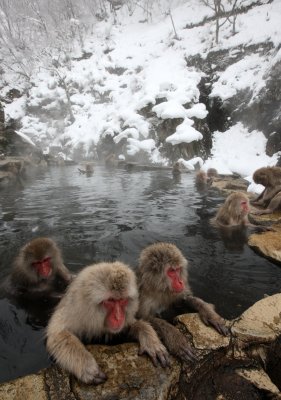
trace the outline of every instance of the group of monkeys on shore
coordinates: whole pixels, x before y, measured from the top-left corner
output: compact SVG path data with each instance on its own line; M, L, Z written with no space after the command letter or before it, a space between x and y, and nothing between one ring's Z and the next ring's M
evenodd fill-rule
M74 276L64 265L60 250L51 238L35 238L21 248L14 262L11 273L4 283L8 295L17 298L29 298L35 302L41 296L48 298L56 298L58 303L51 316L46 329L46 342L47 350L60 366L72 374L83 383L102 384L107 378L92 355L82 343L83 339L92 340L115 336L122 332L139 343L139 354L146 353L155 365L169 366L169 353L185 362L194 361L196 357L195 349L189 344L184 334L170 323L161 317L165 311L179 303L196 311L204 323L213 327L222 335L228 335L228 329L223 318L219 316L212 305L193 295L188 282L188 262L182 253L174 244L161 242L152 244L143 249L140 254L138 267L136 273L127 265L119 261L98 263L86 267ZM266 188L251 204L265 207L255 213L266 213L274 211L280 207L281 193L281 167L268 167L257 170L253 177L255 182L263 184ZM243 193L237 192L228 196L223 206L219 209L215 218L217 225L231 228L238 225L249 225L248 216L250 210L248 197ZM211 170L207 174L199 173L205 180L206 185L214 177L215 171Z
M228 331L224 319L217 314L212 305L193 295L188 282L187 260L182 253L174 244L161 242L155 243L144 248L140 254L138 267L136 273L127 265L119 261L98 263L86 267L73 276L64 264L60 250L52 239L41 237L32 240L21 248L15 260L10 274L4 283L6 290L10 297L21 298L27 297L35 302L41 296L48 298L57 298L58 303L51 316L46 329L46 346L49 353L61 367L71 373L82 382L98 384L103 383L107 378L92 355L83 344L82 340L98 340L104 337L109 338L122 333L139 343L139 354L147 353L156 367L159 363L162 367L170 366L169 353L186 362L194 361L196 357L195 349L189 344L184 334L170 323L160 317L162 313L179 302L198 312L204 323L213 327L221 334L227 335ZM60 283L64 283L65 291Z
M221 206L212 222L216 225L223 228L246 226L254 227L249 221L248 217L249 213L257 215L268 214L278 211L281 211L281 167L263 167L256 170L253 175L253 180L256 184L260 184L264 186L264 191L254 199L250 201L248 196L242 192L234 192L229 195L222 206ZM196 176L196 186L200 188L209 187L213 181L214 178L218 176L217 172L214 168L210 168L207 172L203 171L199 171ZM254 206L261 207L261 209L250 209L250 204Z

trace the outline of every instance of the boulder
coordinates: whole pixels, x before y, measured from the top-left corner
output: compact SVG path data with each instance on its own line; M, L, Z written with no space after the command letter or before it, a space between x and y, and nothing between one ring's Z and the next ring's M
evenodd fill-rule
M93 345L87 346L88 350L94 355L102 369L108 376L108 380L104 384L96 386L83 384L57 366L54 365L38 373L14 380L0 385L0 400L38 399L43 400L162 400L202 400L209 399L232 400L281 399L281 376L280 372L281 358L280 342L281 328L281 293L260 300L247 310L238 318L227 322L231 333L229 337L223 337L211 328L204 325L197 314L185 314L176 318L178 328L187 335L188 340L193 343L197 351L197 359L195 363L186 363L180 364L176 359L171 358L171 367L164 369L160 367L155 368L147 356L138 356L138 345L131 343L126 343L115 346Z

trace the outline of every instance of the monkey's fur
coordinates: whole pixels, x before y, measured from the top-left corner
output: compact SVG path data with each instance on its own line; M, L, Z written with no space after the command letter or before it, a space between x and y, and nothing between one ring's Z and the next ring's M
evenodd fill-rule
M256 206L266 207L264 210L258 210L252 213L257 214L267 214L281 209L281 167L262 167L254 172L253 179L256 184L262 184L265 188L261 194L255 199L250 203Z
M195 183L198 189L205 189L211 186L214 179L214 178L218 176L217 170L214 168L209 168L206 172L202 170L199 170L196 175L195 179Z
M168 365L168 356L165 348L150 324L144 321L134 319L138 308L138 293L135 275L128 266L120 262L113 263L102 263L90 265L80 272L68 288L67 292L57 307L47 327L47 348L50 354L55 358L59 365L76 376L80 380L86 383L93 382L97 384L106 381L106 376L100 369L95 359L86 349L79 338L84 337L89 340L95 338L99 338L107 334L115 334L128 329L128 333L138 340L140 345L140 354L146 352L156 364L158 359L163 366ZM109 298L118 299L124 298L129 300L125 315L125 322L118 332L112 331L106 323L106 311L101 303Z
M11 274L8 278L9 291L16 296L32 297L37 296L57 296L59 292L63 292L72 279L72 275L66 267L63 262L60 250L56 244L51 238L40 237L32 240L22 247L14 261ZM32 265L32 263L46 258L46 257L50 257L51 272L47 278L40 276L36 271Z
M182 171L181 170L181 166L180 162L176 162L173 166L172 169L172 173L173 177L177 177L180 176Z
M193 296L188 281L188 272L187 268L188 262L179 249L174 244L161 242L147 246L141 253L139 260L139 268L137 273L139 286L140 297L139 316L150 321L170 353L185 361L191 360L195 358L194 352L188 343L186 337L172 325L166 321L157 317L164 311L175 305L179 302L184 302L187 306L191 307L198 312L203 322L207 325L211 325L224 335L228 333L223 320L214 310L213 305L206 303L201 299ZM176 293L171 290L166 274L166 269L172 265L181 267L181 278L185 285L185 289L181 293Z
M217 225L222 227L227 226L239 226L237 225L245 226L250 224L248 220L249 206L249 201L248 196L241 192L234 192L229 195L226 199L224 203L219 209L214 220ZM245 201L247 204L248 211L244 210L241 206L241 201Z

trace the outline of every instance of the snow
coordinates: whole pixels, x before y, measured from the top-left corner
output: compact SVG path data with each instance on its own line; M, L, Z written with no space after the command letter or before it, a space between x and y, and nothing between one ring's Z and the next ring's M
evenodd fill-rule
M193 121L187 118L181 123L181 124L177 126L176 131L175 133L166 138L166 142L170 143L174 145L185 142L186 143L190 143L193 141L197 141L202 139L203 135L198 131L190 125L194 122Z
M218 45L214 41L215 22L211 21L202 25L187 29L190 24L199 24L207 17L212 17L212 10L197 0L180 1L164 1L152 5L152 19L145 23L140 22L143 17L141 8L137 7L133 15L129 16L124 6L117 13L117 23L113 24L112 19L94 23L92 36L85 40L84 49L93 53L90 58L78 61L72 59L67 67L47 69L43 67L33 75L29 97L24 96L5 106L5 115L22 121L21 132L36 143L41 141L45 147L65 142L73 148L82 144L87 149L106 135L111 135L116 143L124 141L127 154L134 155L144 150L153 162L167 165L168 161L160 153L155 140L150 138L151 123L138 112L150 103L159 119L182 118L183 122L166 138L166 142L174 145L202 140L203 134L194 128L194 118L203 119L208 115L205 105L199 102L198 85L204 74L186 65L186 57L197 54L205 58L210 50L227 50L239 46L246 46L271 41L276 49L281 43L281 0L274 0L269 4L263 4L237 16L236 35L231 34L231 26L228 22L221 27ZM269 157L265 153L266 139L262 132L250 131L240 123L236 123L225 132L214 132L212 154L206 161L182 160L190 170L198 161L204 170L214 166L219 173L228 174L235 172L251 179L253 171L259 167L276 164L278 154ZM235 62L217 75L218 80L212 85L211 96L218 96L225 102L239 91L250 88L256 97L266 82L268 70L281 59L281 50L274 50L266 55L253 54ZM26 114L27 107L41 109L46 112L58 109L61 104L68 106L66 93L58 78L62 78L70 91L70 101L75 120L72 124L67 116L62 115L59 121ZM179 41L175 39L170 17L165 14L170 6ZM245 0L242 5L252 4L253 0ZM250 189L261 190L250 184Z

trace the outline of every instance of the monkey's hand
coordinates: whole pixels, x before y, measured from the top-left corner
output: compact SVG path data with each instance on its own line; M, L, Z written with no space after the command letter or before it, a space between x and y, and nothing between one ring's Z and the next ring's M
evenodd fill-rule
M82 382L86 383L90 383L99 384L103 383L107 380L107 376L102 372L93 357L86 360L86 361L82 366L80 375L79 377Z
M153 328L150 323L141 319L135 321L132 325L130 329L130 333L133 337L139 341L140 346L139 351L139 355L146 353L150 356L154 365L156 366L160 363L162 367L170 366L170 362L168 353L165 347L161 342L157 334Z
M158 341L154 343L150 342L149 346L145 346L144 344L140 344L139 353L137 354L142 355L145 353L150 357L155 367L156 367L160 364L163 368L170 366L170 362L169 355L165 347L160 341L158 338Z
M215 310L213 305L204 301L204 300L194 296L188 295L185 299L187 303L191 306L198 312L201 319L207 326L210 325L214 327L219 333L225 336L229 335L229 329L226 327L225 322L223 318L219 316Z
M208 326L209 325L213 326L219 333L225 336L229 336L229 330L225 323L224 319L221 317L212 309L210 304L209 303L210 309L206 310L203 311L205 312L200 313L200 317L204 323Z
M184 362L190 362L190 361L194 362L197 358L194 349L192 348L184 334L180 332L177 328L168 322L162 319L158 318L151 318L150 321L152 325L167 348L170 353Z

